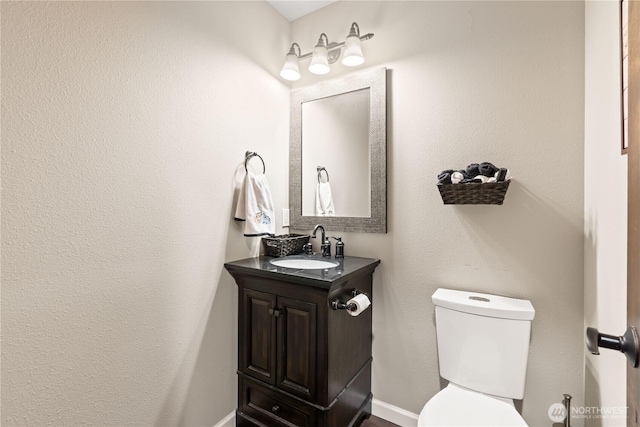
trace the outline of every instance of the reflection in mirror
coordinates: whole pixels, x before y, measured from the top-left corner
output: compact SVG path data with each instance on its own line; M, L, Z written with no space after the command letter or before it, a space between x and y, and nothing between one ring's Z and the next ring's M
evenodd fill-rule
M370 87L355 91L315 100L311 100L302 104L302 216L371 217L370 193L369 124L369 109Z
M322 83L292 92L291 99L290 184L291 229L299 230L311 229L320 222L332 231L347 231L386 233L386 69L382 68Z

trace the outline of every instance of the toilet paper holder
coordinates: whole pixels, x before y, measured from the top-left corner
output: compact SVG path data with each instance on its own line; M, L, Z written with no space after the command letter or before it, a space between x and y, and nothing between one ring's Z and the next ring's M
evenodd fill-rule
M352 311L356 309L356 305L352 303L350 304L343 302L338 298L334 298L331 302L330 306L334 310L340 310L344 309L345 310ZM360 291L356 289L352 289L351 293L351 297L355 297L356 295L363 294L370 299L369 295L367 293Z

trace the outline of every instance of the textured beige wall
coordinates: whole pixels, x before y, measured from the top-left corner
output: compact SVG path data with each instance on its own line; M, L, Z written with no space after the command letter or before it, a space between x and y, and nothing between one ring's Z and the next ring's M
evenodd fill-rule
M618 2L612 1L586 1L585 6L585 173L585 326L594 326L604 333L619 335L626 331L627 215L627 157L620 154L620 88ZM593 356L585 349L585 405L600 407L626 407L626 360L621 353L610 351L602 351L600 356ZM603 417L589 420L588 425L618 426L625 425L625 420Z
M236 408L236 286L223 268L223 261L251 256L256 250L231 219L235 180L241 175L245 149L258 151L264 158L277 209L288 205L288 88L277 77L288 42L289 23L264 2L2 2L2 425L213 425Z
M583 181L584 85L584 6L583 2L338 2L293 22L292 36L307 53L323 31L333 40L343 40L352 21L357 21L363 33L374 32L376 37L362 44L368 67L388 66L388 234L328 233L343 235L347 254L382 258L375 277L373 393L378 399L416 413L440 388L431 294L439 287L467 289L530 299L537 311L533 325L527 384L521 411L530 425L551 425L547 412L549 405L561 401L563 392L573 394L575 404L583 405ZM438 171L483 161L509 167L515 177L503 206L444 206L435 185ZM336 63L327 78L354 71ZM305 71L296 88L319 80Z

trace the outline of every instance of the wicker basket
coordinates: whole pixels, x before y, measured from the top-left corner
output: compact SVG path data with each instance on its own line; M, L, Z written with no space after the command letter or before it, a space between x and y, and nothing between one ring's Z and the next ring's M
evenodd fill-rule
M511 180L492 183L471 183L449 184L437 184L439 190L444 204L489 204L502 205Z
M271 237L263 237L262 242L264 247L265 255L276 257L285 257L283 256L298 254L303 252L303 247L309 240L311 236L308 235L287 234L289 235L283 235Z

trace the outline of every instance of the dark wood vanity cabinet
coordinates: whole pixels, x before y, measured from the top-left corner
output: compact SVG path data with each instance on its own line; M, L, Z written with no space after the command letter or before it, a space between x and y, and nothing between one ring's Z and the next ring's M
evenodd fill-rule
M372 308L355 317L343 310L333 310L330 303L335 297L344 302L351 298L353 289L367 293L372 300L372 276L378 260L350 257L341 262L341 267L323 271L309 270L299 271L270 267L266 256L224 264L236 281L239 290L238 331L238 405L236 413L236 426L279 426L342 427L359 425L371 412L371 374Z

